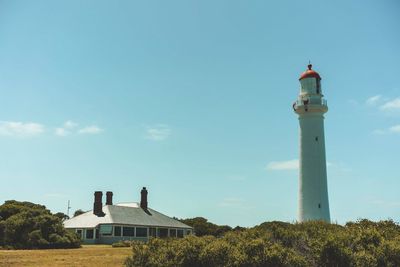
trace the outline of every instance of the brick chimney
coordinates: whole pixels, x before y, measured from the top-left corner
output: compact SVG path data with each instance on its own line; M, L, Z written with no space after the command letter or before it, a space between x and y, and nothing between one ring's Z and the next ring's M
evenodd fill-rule
M113 192L109 191L107 191L106 194L106 205L113 205Z
M94 196L94 201L93 212L96 216L101 217L103 217L105 215L102 209L102 197L103 193L100 191L95 191Z
M148 192L146 188L147 187L143 187L143 189L141 191L141 197L140 206L142 209L147 210L148 208L148 204L147 200Z

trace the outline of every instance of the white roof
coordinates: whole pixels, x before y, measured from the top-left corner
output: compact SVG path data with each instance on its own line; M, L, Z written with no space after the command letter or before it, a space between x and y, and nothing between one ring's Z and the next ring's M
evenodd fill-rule
M65 228L94 228L100 224L111 224L132 225L136 225L156 227L183 228L192 229L192 227L149 208L147 212L139 207L138 203L123 203L115 205L103 205L103 211L106 216L100 217L93 214L93 211L89 211L65 221L64 224Z
M115 205L119 206L132 207L138 208L139 207L139 203L133 202L126 202L124 203L119 203Z

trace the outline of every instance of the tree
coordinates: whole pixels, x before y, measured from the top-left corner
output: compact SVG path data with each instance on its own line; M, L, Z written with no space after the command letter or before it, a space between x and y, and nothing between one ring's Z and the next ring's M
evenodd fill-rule
M76 234L65 229L62 223L62 218L66 218L60 213L53 215L45 206L27 202L21 202L13 200L9 200L0 206L0 245L18 249L33 248L72 248L80 246L80 240Z
M79 216L80 215L86 212L80 209L79 209L75 211L73 217Z
M61 212L58 212L53 215L57 217L63 221L68 220L70 217L67 215Z
M180 221L188 225L193 227L196 235L201 236L210 235L218 237L218 236L222 236L227 232L232 231L232 227L225 225L220 226L207 221L209 220L202 217L194 217L196 218L185 219L181 219Z

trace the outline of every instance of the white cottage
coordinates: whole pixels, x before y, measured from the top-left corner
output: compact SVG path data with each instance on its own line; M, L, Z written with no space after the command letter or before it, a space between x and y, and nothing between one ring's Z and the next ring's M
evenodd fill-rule
M90 244L111 244L123 240L135 240L148 241L150 237L158 237L162 238L169 237L175 237L180 238L193 233L193 228L175 219L169 217L152 209L148 208L147 197L148 193L145 187L141 190L141 203L127 203L113 204L112 200L113 192L106 192L106 204L102 205L102 197L103 193L97 190L94 195L94 209L65 221L64 224L65 228L74 231L80 235L83 243Z

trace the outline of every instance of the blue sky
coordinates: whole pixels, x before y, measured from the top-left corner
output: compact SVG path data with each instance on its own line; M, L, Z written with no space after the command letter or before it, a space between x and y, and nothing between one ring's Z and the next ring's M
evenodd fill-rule
M298 78L310 59L322 78L322 87L330 109L326 116L325 127L331 219L340 223L359 218L400 220L400 81L400 5L398 1L77 1L14 1L0 1L0 202L9 199L25 200L44 204L53 211L66 212L67 200L71 201L72 210L92 208L94 190L113 190L115 202L138 201L141 186L149 187L149 206L168 215L182 218L203 216L218 224L250 226L271 220L294 221L297 217L298 170L295 163L298 158L298 121L290 106L298 95L299 85Z

